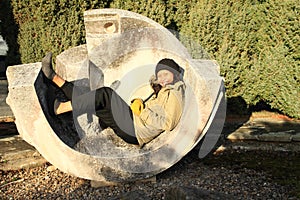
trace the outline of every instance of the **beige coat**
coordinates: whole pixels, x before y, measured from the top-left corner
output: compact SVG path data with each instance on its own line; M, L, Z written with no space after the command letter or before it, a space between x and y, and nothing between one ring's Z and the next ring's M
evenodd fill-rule
M183 111L184 103L184 95L186 86L181 80L173 85L168 85L160 90L157 97L152 98L146 102L145 109L141 112L140 116L134 116L134 120L135 130L136 136L141 147L144 144L149 142L156 137L161 133L165 131L171 131L175 128L179 121L181 117Z

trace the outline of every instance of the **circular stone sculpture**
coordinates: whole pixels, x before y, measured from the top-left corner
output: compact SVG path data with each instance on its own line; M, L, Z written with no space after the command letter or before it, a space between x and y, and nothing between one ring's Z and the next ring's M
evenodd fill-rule
M197 145L200 140L207 134L224 93L223 79L219 75L218 65L215 61L207 60L193 60L187 50L172 33L152 20L138 14L127 11L114 9L87 10L84 15L87 44L69 49L56 57L56 72L62 77L87 91L95 89L104 85L113 87L128 104L132 98L139 97L146 98L151 92L148 81L154 71L156 63L163 58L173 58L184 70L183 78L187 87L185 95L185 107L180 121L176 128L170 132L164 132L143 147L128 144L116 136L110 128L101 131L96 115L86 114L78 116L72 113L55 116L53 112L53 102L56 97L64 98L60 91L45 79L41 71L41 62L9 67L7 71L9 86L9 94L7 100L15 116L18 130L23 139L34 146L48 161L63 171L82 178L99 181L110 181L117 182L141 179L153 176L172 166Z

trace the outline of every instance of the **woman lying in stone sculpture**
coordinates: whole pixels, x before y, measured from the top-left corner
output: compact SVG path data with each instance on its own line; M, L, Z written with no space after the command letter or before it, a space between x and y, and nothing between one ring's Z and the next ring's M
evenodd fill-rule
M185 84L182 79L182 69L173 59L163 59L158 62L155 69L155 76L157 84L150 82L155 94L150 99L145 102L141 99L134 99L130 106L112 89L108 87L102 87L92 91L73 97L74 86L73 83L67 81L54 72L52 65L52 54L48 53L42 60L42 70L45 76L57 85L65 94L69 101L65 102L55 101L54 106L54 111L57 115L65 112L74 111L79 114L94 112L99 119L99 122L102 129L109 127L113 129L116 134L129 144L138 144L141 146L149 142L161 133L165 131L170 131L174 129L180 120L183 111L184 103Z

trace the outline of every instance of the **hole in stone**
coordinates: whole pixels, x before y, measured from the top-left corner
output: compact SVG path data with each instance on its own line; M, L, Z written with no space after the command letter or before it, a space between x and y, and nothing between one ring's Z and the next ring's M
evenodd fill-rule
M114 23L110 22L108 22L104 24L104 29L106 33L114 33L116 31L116 27Z

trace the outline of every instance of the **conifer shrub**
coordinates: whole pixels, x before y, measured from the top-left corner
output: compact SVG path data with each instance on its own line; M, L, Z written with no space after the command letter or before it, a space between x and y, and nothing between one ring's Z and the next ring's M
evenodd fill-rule
M85 35L83 18L83 14L85 10L96 8L104 8L108 2L101 0L93 0L89 1L81 0L55 0L51 1L39 0L32 1L28 0L12 0L10 1L15 21L19 28L18 41L19 47L20 45L19 51L22 63L38 62L48 51L52 51L55 56L67 49L85 43Z
M5 62L6 66L15 65L15 64L19 64L21 61L20 62L19 46L17 42L18 32L18 25L15 23L11 5L9 0L1 0L0 3L0 33L3 37L3 38L6 42L9 48Z
M300 52L299 48L300 44L300 36L299 32L300 28L300 6L295 0L279 1L274 0L266 1L256 1L248 0L242 1L216 0L201 0L193 2L189 9L189 14L185 17L177 17L175 21L179 24L181 35L192 39L192 43L185 43L188 47L195 58L199 56L196 47L200 44L207 50L212 59L217 60L221 66L221 75L225 77L226 93L228 98L239 97L243 98L249 106L262 102L283 113L296 118L300 118Z
M149 18L166 27L167 26L171 23L171 21L173 14L171 9L168 9L167 5L167 1L163 0L125 0L127 1L121 0L115 0L110 3L110 8L114 8L128 10L145 16Z
M85 43L85 36L83 14L85 10L108 7L129 10L146 16L166 27L178 31L176 35L189 50L193 58L209 58L217 60L221 67L221 75L225 77L226 94L228 98L241 99L249 106L254 106L262 102L277 110L291 117L300 118L300 21L300 4L295 0L278 1L274 0L245 0L241 1L227 0L189 0L185 1L167 0L92 0L88 1L82 0L55 0L51 1L39 0L32 1L26 0L1 0L0 5L1 33L9 44L9 59L17 62L27 63L38 62L49 51L53 52L54 56L71 47Z

